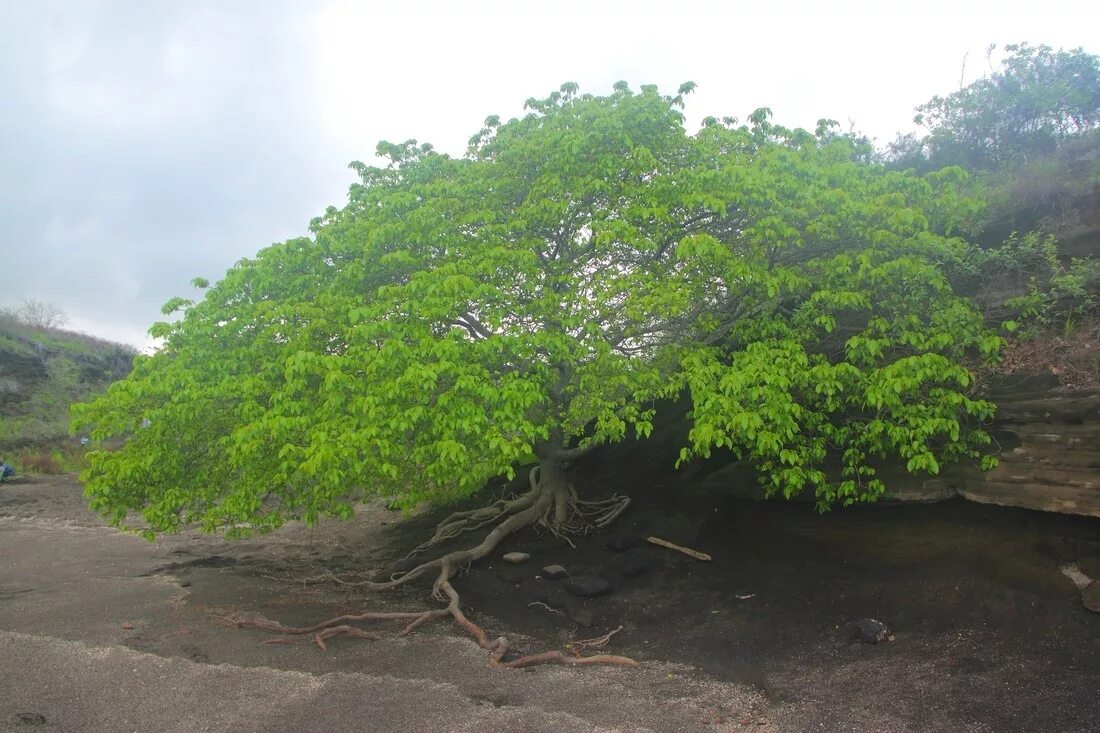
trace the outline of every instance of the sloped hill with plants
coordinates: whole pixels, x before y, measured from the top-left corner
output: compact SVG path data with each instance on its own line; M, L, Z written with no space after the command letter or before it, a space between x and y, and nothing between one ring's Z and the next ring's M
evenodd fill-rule
M69 406L105 391L108 385L129 374L135 351L132 347L61 329L52 323L28 317L27 307L0 312L0 457L24 472L52 472L76 468L79 439L69 435Z

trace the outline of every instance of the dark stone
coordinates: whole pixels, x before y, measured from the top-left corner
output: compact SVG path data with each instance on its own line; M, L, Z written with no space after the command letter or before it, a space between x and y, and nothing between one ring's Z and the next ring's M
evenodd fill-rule
M575 596L588 597L598 596L610 592L611 587L607 580L598 577L581 575L568 578L564 580L562 584L566 591Z
M855 627L857 638L862 641L869 644L877 644L883 641L892 640L892 635L888 627L880 621L869 618L862 618L856 622Z
M180 587L190 587L193 583L189 580L184 580L179 583Z
M542 576L547 579L552 580L557 580L568 576L569 574L566 568L559 564L547 565L542 570Z

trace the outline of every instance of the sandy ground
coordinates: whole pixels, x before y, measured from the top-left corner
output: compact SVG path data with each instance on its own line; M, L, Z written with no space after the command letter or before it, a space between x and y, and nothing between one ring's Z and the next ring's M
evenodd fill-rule
M403 733L450 731L665 731L728 730L724 716L738 716L756 730L772 730L762 695L743 686L715 681L683 665L653 663L634 669L595 668L578 671L553 666L514 672L490 669L478 647L444 625L413 637L369 643L337 639L325 653L308 643L264 644L272 637L229 627L224 617L246 610L290 621L310 622L346 607L349 599L337 590L268 579L252 565L242 573L239 560L266 562L270 573L335 550L393 520L366 513L353 523L312 531L293 527L274 538L225 544L213 537L186 535L152 543L105 528L81 505L78 487L70 480L32 479L0 486L0 724L12 730L107 731L365 731ZM378 599L390 609L417 607L409 598Z
M607 538L586 538L575 551L550 538L520 538L501 550L524 549L535 555L530 566L507 566L492 560L458 582L474 618L492 633L505 633L527 652L626 626L609 649L644 661L636 668L494 670L482 650L446 622L406 638L391 635L376 643L336 638L324 652L305 639L273 644L271 635L234 628L228 619L243 612L303 625L352 609L411 610L432 603L422 588L381 595L294 581L326 568L377 571L412 545L429 518L402 521L379 505L345 523L286 528L271 536L228 543L217 537L186 534L150 542L109 529L85 509L74 480L41 478L0 485L0 729L87 731L555 731L978 731L1100 731L1100 617L1083 610L1057 567L1065 556L1100 551L1100 523L1038 519L1020 536L1017 514L910 512L887 522L869 545L867 519L854 515L821 523L797 512L761 514L736 506L741 522L696 522L694 531L667 508L623 520L620 539L660 529L716 552L716 562L706 567L637 547L630 550L648 569L630 580L613 574L622 556L604 547ZM587 626L529 603L547 588L536 569L553 560L614 580L615 593L582 604L592 619ZM896 629L897 641L874 646L855 641L844 624L862 612L884 618Z

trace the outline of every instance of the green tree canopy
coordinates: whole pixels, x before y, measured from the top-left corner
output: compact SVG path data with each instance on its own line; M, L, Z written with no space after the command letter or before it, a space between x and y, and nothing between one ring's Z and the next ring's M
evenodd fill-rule
M574 84L528 104L528 115L504 123L491 116L461 158L412 142L379 145L384 166L353 165L360 176L345 205L312 222L312 236L272 246L233 268L196 303L176 298L164 308L183 317L151 329L165 344L102 398L74 409L76 424L98 438L127 437L120 449L94 453L84 479L92 505L119 523L139 511L154 532L198 522L205 526L269 530L292 518L347 516L363 495L396 496L404 503L456 501L524 462L537 461L528 497L455 519L460 530L502 519L487 542L538 520L562 530L587 512L564 478L565 466L594 445L648 435L659 399L691 394L693 427L682 454L684 461L722 447L754 462L770 492L815 491L822 505L871 499L882 493L876 463L900 459L912 471L937 472L942 461L976 453L988 439L978 426L993 407L968 396L967 358L999 347L970 303L953 292L948 272L966 256L967 244L950 233L976 206L959 194L959 169L919 178L869 163L867 147L820 124L817 134L775 126L761 109L744 126L710 119L696 135L684 130L681 94L673 97L619 83L608 97L579 94ZM839 458L837 471L825 470L831 454Z
M1029 155L1053 152L1066 138L1100 127L1100 58L1080 49L1055 51L1046 45L1015 44L1006 46L1008 54L997 70L949 95L935 97L919 107L915 121L927 130L927 136L903 136L891 146L891 155L903 165L912 165L922 170L948 165L961 165L971 169L989 169L1005 163L1018 163Z

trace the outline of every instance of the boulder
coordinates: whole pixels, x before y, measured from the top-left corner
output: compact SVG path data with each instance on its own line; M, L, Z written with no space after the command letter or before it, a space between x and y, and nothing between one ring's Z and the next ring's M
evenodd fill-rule
M511 552L503 554L502 559L506 562L516 564L524 563L530 559L530 554L522 552Z

